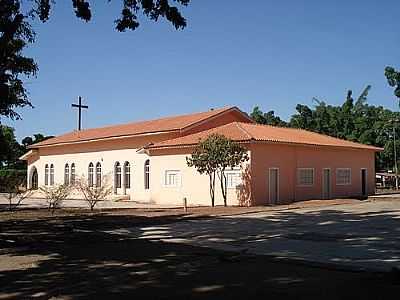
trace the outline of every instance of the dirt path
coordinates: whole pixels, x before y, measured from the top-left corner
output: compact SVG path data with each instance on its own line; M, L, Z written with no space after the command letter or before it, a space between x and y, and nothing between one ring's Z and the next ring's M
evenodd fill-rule
M139 239L135 236L124 236L104 233L106 231L130 228L159 227L187 223L188 218L197 222L210 222L210 218L204 218L201 213L190 215L184 215L180 212L166 214L165 211L140 212L136 215L120 211L109 213L105 212L93 214L74 211L59 211L54 218L41 211L27 211L9 215L3 214L0 220L0 299L118 299L127 297L141 299L237 299L261 297L307 299L314 298L337 299L350 297L368 299L386 298L400 292L400 279L388 273L353 272L322 268L289 261L279 261L266 257L245 253L241 254L204 248L198 246Z

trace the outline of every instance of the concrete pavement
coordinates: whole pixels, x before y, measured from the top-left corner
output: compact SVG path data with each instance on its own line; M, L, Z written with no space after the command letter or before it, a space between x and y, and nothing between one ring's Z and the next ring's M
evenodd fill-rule
M270 255L280 258L286 258L348 266L358 269L389 270L393 267L400 267L400 201L390 201L381 200L352 204L298 209L287 211L274 211L254 213L229 217L218 217L206 219L180 222L165 225L130 228L111 232L115 234L126 234L140 239L157 240L197 245L226 250L245 251L256 254Z

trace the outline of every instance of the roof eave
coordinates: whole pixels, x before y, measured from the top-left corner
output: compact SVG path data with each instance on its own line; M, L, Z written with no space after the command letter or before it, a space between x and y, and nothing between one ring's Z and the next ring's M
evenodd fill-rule
M383 148L375 147L371 146L371 148L352 146L345 146L329 145L317 144L305 143L285 142L281 141L261 140L257 140L253 138L245 140L235 140L235 142L240 143L252 143L259 144L257 143L268 144L275 144L295 146L321 147L326 148L344 149L353 150L369 151L380 152L384 150ZM152 150L182 148L188 148L193 147L197 145L197 143L189 143L187 144L179 144L163 145L159 145L155 144L145 148L147 149Z

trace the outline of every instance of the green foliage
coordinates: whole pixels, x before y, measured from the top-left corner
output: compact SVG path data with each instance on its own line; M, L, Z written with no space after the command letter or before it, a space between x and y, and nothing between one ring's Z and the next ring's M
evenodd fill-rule
M26 198L30 196L32 191L26 189L26 171L18 170L10 169L12 170L0 170L0 192L5 193L9 202L9 210L11 211L18 207Z
M200 174L207 174L209 178L210 196L213 207L215 203L215 175L218 174L221 184L221 190L223 194L224 202L226 206L226 183L225 170L230 167L231 168L238 166L243 162L248 161L247 150L240 145L222 135L216 134L212 134L205 139L200 141L190 157L187 157L187 165L190 167L195 167Z
M385 68L385 77L387 78L388 84L392 87L394 87L394 93L397 98L399 98L399 102L400 100L400 71L396 71L393 67L389 67L389 66ZM400 106L400 101L399 103L399 108Z
M0 169L0 192L3 193L9 193L15 191L17 187L21 187L22 188L26 186L27 174L26 170L8 169Z
M393 126L395 126L396 136L400 141L399 121L400 123L400 114L389 110L380 106L375 106L367 104L367 99L371 86L367 86L358 97L354 101L352 90L348 91L346 96L342 105L335 106L329 105L324 101L314 98L315 105L311 107L299 103L296 107L297 112L293 115L288 123L288 127L305 129L339 138L376 146L385 148L383 152L378 154L376 160L377 170L383 170L392 169L394 164L393 153ZM263 115L263 111L256 112L257 107L252 111L257 113L252 116L255 121L264 124L257 116ZM396 151L400 154L400 142L396 141ZM393 123L393 119L397 121Z
M287 123L282 120L281 120L279 116L275 116L275 114L272 110L265 113L261 111L259 107L257 105L253 110L250 116L253 120L260 124L277 126L286 127Z
M30 25L28 21L37 18L45 23L50 17L52 5L55 5L56 0L37 0L33 1L13 0L0 0L0 112L0 116L15 119L21 119L21 115L17 113L16 109L28 106L33 107L28 97L28 93L21 78L24 77L36 76L38 67L33 58L23 56L22 52L28 44L35 42L35 33ZM178 8L170 3L172 2L183 6L187 6L191 0L120 0L122 4L121 16L115 20L116 31L123 32L127 30L134 30L140 25L137 16L141 14L154 21L158 21L161 18L165 19L177 29L182 29L186 27L186 20L181 14ZM92 13L90 5L95 1L83 0L72 0L72 6L76 16L86 22L90 21L92 17Z
M126 30L134 30L139 26L138 15L140 12L151 20L156 21L160 18L164 18L169 22L177 29L182 29L187 26L186 19L181 14L179 10L176 6L171 5L171 1L177 3L183 6L187 6L191 0L122 0L122 5L121 16L115 20L116 28L118 31L122 32ZM72 0L72 6L76 16L86 22L90 21L92 17L92 12L90 4L95 1L83 0ZM49 19L51 8L55 3L55 0L36 0L33 9L34 13L38 16L41 21L45 22Z
M18 158L28 151L27 146L34 144L52 137L53 136L45 136L39 133L34 135L34 137L26 137L22 140L22 144L19 144L15 136L15 132L14 128L4 125L0 125L0 169L26 169L26 164L24 161L20 161Z
M28 16L22 15L20 1L14 0L0 0L0 30L1 34L0 39L0 116L4 116L13 119L20 119L20 115L14 110L19 107L32 106L28 99L27 93L20 76L35 76L38 68L33 59L23 56L22 52L27 45L34 42L35 35L30 25L26 20Z
M23 168L26 166L17 160L23 153L24 149L19 144L16 140L13 128L8 126L0 125L0 168L6 168L10 169L15 168Z

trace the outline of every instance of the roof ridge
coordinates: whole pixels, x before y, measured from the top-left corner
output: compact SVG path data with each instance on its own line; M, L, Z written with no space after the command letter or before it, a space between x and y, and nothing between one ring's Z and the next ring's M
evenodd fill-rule
M213 109L205 112L202 112L198 113L197 114L209 112L216 111L218 111L213 115L208 117L201 120L194 121L188 124L184 127L181 129L184 129L192 126L198 123L200 123L205 120L209 118L217 116L230 110L235 109L240 110L238 107L234 106L228 106L217 109ZM195 113L192 114L196 114L196 113Z
M139 123L143 123L156 121L165 120L176 118L201 114L209 113L215 110L217 114L230 109L234 107L227 106L211 110L201 111L189 113L185 113L169 116L164 116L157 118L148 119L132 121L129 121L125 123L114 124L106 125L98 127L93 127L80 130L73 129L75 130L65 133L68 134L73 132L77 132L91 130L103 129L121 126L126 126L135 124ZM191 124L187 125L190 126Z
M241 123L247 124L249 123L239 122L232 122L235 123L238 128L247 135L249 139L253 139L254 137L245 129L241 126Z

